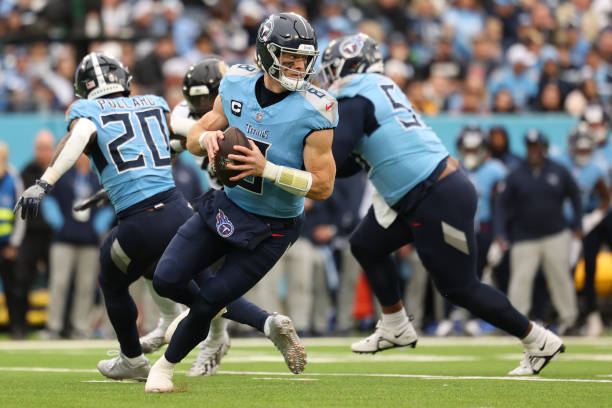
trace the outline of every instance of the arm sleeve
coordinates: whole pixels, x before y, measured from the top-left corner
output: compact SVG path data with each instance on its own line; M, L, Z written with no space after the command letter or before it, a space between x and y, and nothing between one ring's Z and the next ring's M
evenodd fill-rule
M356 173L360 168L351 156L351 154L357 143L363 136L371 134L378 126L374 114L374 106L370 100L360 96L341 99L338 102L339 123L334 132L334 140L332 149L337 169L337 177L347 177Z

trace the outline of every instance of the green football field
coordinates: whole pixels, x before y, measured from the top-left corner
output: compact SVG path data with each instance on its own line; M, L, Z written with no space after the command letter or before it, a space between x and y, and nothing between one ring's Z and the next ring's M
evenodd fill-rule
M185 373L195 356L194 351L177 368L174 381L177 392L170 394L144 394L144 383L110 381L100 375L95 368L98 360L108 358L105 351L118 348L114 341L50 341L0 342L0 407L140 407L153 406L186 407L369 407L612 407L612 337L591 340L566 338L567 351L547 367L539 377L507 377L507 372L519 364L522 349L515 339L502 337L478 338L421 338L416 349L386 351L373 356L352 354L348 347L353 338L304 339L308 354L308 364L303 375L290 375L280 355L266 339L234 339L217 375L210 377L186 377ZM152 362L161 356L159 351L151 356Z

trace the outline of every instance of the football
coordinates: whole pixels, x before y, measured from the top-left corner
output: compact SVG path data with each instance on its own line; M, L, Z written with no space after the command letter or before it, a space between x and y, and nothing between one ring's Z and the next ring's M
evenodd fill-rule
M220 183L228 187L235 187L240 181L231 181L230 178L240 173L238 170L230 170L226 168L227 164L231 161L227 158L229 154L243 154L233 149L234 144L250 148L249 140L242 131L235 127L231 127L224 131L224 139L218 140L219 150L215 156L214 162L215 172Z

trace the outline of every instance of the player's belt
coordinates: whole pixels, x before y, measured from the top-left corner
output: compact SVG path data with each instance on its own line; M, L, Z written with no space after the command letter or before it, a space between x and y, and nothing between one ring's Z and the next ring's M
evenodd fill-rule
M261 217L263 221L267 223L271 230L286 229L293 228L298 222L301 216L290 218L281 218L265 217Z

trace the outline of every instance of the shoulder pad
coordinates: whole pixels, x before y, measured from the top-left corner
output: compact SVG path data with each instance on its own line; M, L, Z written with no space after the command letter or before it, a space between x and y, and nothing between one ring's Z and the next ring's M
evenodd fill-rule
M315 86L311 85L304 91L300 92L309 104L331 123L329 124L335 126L338 118L338 108L336 99L331 94L324 90Z
M231 66L224 77L229 76L243 76L250 77L258 74L262 71L259 68L253 65L245 64L236 64Z

